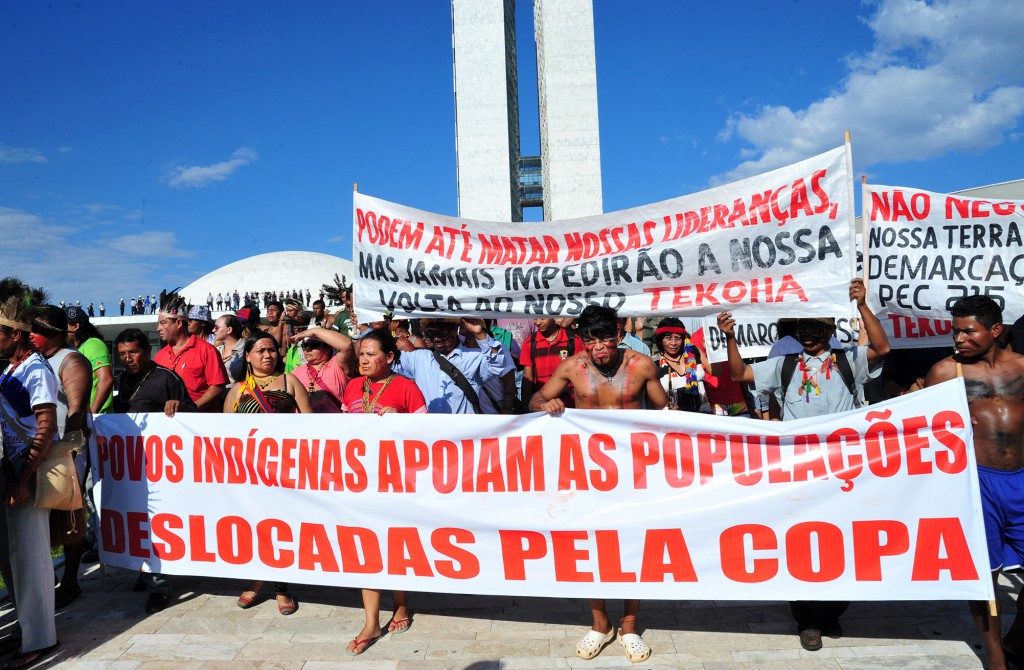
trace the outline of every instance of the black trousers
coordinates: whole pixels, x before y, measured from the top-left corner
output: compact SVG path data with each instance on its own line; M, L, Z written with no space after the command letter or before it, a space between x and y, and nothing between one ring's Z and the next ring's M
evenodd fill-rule
M810 628L819 630L825 627L826 622L838 619L847 609L850 603L846 601L790 601L790 606L792 614L800 631Z

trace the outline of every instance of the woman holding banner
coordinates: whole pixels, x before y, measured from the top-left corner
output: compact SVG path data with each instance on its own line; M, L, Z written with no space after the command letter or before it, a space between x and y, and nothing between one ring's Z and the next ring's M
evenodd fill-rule
M268 332L256 330L246 340L243 350L247 373L244 381L234 386L225 398L224 413L312 413L305 387L292 375L284 374L276 340ZM289 594L287 583L276 583L275 588L279 612L283 615L289 615L297 611L297 604ZM244 610L255 605L257 595L264 583L260 581L255 581L238 598L237 605Z
M345 411L352 413L375 413L382 416L388 413L426 413L426 403L422 394L414 382L393 372L391 366L398 361L401 354L396 341L389 330L370 330L361 340L358 357L359 371L363 376L353 379L345 389ZM345 651L350 655L355 656L364 652L384 635L379 619L381 594L379 590L362 589L365 618L364 626L348 644ZM393 591L394 613L387 626L387 632L394 634L404 633L411 625L411 616L407 604L407 593L403 591Z

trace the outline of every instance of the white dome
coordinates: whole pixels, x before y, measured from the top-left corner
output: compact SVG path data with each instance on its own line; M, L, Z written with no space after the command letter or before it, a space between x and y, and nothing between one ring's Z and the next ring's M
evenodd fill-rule
M179 292L192 304L205 304L208 295L226 294L236 290L241 294L248 292L283 291L300 290L304 292L308 289L316 300L323 284L333 284L334 275L342 276L349 285L354 281L354 267L352 262L335 256L315 252L293 251L282 251L254 256L226 265L203 276Z

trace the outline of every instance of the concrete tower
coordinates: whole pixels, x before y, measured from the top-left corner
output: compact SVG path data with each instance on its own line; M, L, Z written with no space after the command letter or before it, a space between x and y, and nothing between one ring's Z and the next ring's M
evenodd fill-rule
M522 221L522 207L544 206L544 220L562 219L598 214L603 211L601 183L592 0L534 0L541 152L540 158L519 156L519 119L514 0L452 0L457 159L460 217L487 220Z

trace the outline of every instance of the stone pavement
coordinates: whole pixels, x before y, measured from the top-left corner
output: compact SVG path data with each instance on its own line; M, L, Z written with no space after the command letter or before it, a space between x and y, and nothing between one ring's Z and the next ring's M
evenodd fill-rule
M366 668L397 670L503 670L561 668L632 668L617 643L590 662L574 657L575 642L588 626L589 612L582 600L511 597L413 594L414 626L405 634L387 636L358 658L348 657L344 645L360 629L363 617L358 590L305 586L292 587L301 609L289 618L279 615L272 595L248 611L234 605L238 594L248 582L176 576L171 608L147 617L142 608L147 594L132 591L135 574L90 565L82 580L84 595L56 616L61 647L40 667L73 670L318 670ZM801 670L806 669L867 670L879 668L980 668L980 644L964 602L854 603L843 620L846 634L841 640L824 639L825 649L812 653L800 650L786 603L715 601L688 602L646 601L641 608L642 635L655 650L650 660L636 668ZM9 634L14 618L9 602L0 613L0 635ZM1010 613L1015 611L1005 582L999 596ZM1012 590L1020 590L1019 578L1013 577ZM609 601L610 614L622 603Z

